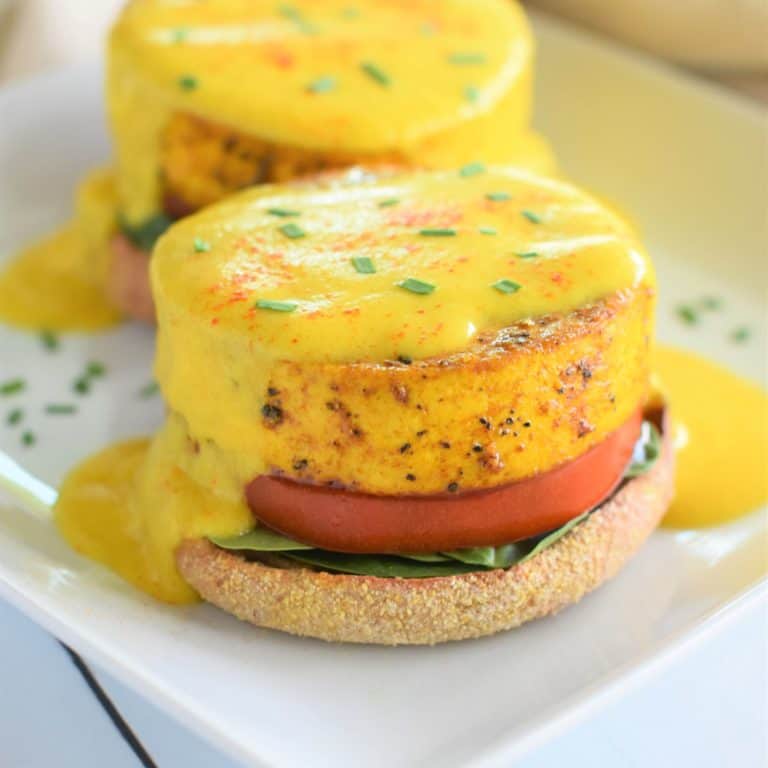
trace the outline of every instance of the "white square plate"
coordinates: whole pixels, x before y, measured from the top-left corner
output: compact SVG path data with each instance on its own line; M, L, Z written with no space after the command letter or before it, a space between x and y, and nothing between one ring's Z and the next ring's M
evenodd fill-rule
M560 615L493 638L431 648L384 648L331 645L251 628L210 607L169 608L144 597L101 568L74 555L57 536L49 521L25 512L9 500L0 510L0 593L61 638L230 753L254 764L331 766L506 765L529 746L586 713L661 665L746 604L765 595L765 516L762 511L727 527L689 532L660 531L615 581ZM658 319L662 338L697 350L756 380L764 376L766 256L765 207L768 172L764 113L704 86L546 20L539 20L540 60L538 123L553 140L567 173L633 213L655 258L663 288ZM55 485L73 463L114 438L150 431L161 416L161 403L136 396L150 376L152 333L127 325L110 334L65 337L58 353L45 352L36 336L0 328L0 380L21 374L32 384L23 398L39 443L22 449L17 432L0 425L0 446L36 475ZM98 68L94 65L20 84L0 92L0 253L4 254L65 218L70 192L80 172L107 157ZM74 417L35 417L44 402L69 398L71 381L89 358L106 361L110 371ZM711 293L725 297L726 310L694 329L677 324L673 311L676 302ZM727 324L750 324L757 332L748 344L728 344Z

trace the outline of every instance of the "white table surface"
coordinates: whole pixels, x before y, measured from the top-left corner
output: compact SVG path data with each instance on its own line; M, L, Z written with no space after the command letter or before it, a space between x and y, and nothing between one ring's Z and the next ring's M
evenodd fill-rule
M699 768L759 768L768 764L768 605L755 606L717 634L702 641L688 656L602 712L534 751L517 764L527 768L630 768L695 766ZM132 753L59 643L6 603L0 602L0 767L5 768L82 768L86 765L113 768L141 768L141 761ZM240 767L118 682L96 669L92 670L158 768L236 768Z

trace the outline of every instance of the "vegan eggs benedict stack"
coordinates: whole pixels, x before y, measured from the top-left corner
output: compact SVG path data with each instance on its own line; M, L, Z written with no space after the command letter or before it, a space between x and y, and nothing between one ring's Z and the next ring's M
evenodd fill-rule
M106 97L115 155L110 169L92 175L81 185L75 223L24 253L0 280L0 316L8 322L32 328L93 329L116 321L115 307L129 316L152 321L154 313L148 277L149 256L156 238L174 221L247 186L284 181L359 164L438 168L478 161L518 165L541 172L551 172L554 164L545 142L530 130L533 42L523 9L508 0L363 0L352 5L343 0L284 3L260 0L207 0L199 2L131 0L114 26L108 42Z
M255 624L330 640L387 643L429 643L486 635L560 609L614 574L660 520L671 495L671 452L660 414L648 392L654 301L653 270L633 231L613 213L572 186L513 169L472 164L458 170L403 173L351 171L310 182L271 185L237 195L174 225L160 240L151 264L158 323L156 374L170 413L155 439L118 444L84 463L64 482L57 508L58 526L76 549L107 564L133 583L167 602L184 602L200 596Z

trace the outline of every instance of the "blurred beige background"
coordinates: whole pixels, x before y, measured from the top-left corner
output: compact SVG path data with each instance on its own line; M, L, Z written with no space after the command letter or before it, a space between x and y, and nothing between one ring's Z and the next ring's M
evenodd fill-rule
M768 0L528 0L528 4L562 16L609 37L688 67L701 74L768 102ZM100 55L104 34L124 0L0 0L0 82Z

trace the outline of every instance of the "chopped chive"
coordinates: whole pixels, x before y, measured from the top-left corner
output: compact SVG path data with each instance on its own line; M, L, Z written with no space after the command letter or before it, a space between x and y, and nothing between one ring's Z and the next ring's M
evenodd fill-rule
M477 162L473 162L463 166L459 171L460 176L465 177L470 177L485 172L485 166L481 163Z
M536 224L540 224L542 222L542 218L537 214L529 210L523 210L521 213L526 219L532 223Z
M681 305L676 308L676 313L681 321L688 325L694 325L698 323L699 319L698 313L696 311L691 305Z
M480 95L480 91L477 87L469 85L464 90L464 95L467 101L472 102L476 102Z
M198 80L195 76L189 75L181 75L178 80L179 87L186 91L191 91L196 89L199 84Z
M378 204L379 207L389 207L399 204L399 198L390 198L380 201Z
M538 257L538 252L531 251L529 252L519 252L515 254L518 258L525 259L530 259Z
M353 19L359 17L360 13L359 9L355 7L350 7L343 8L342 13L342 17L348 19Z
M307 85L306 90L312 93L320 94L321 93L326 93L336 88L336 79L329 76L322 76Z
M389 77L385 72L372 62L366 61L360 63L361 70L376 82L383 86L389 86L391 82Z
M32 446L36 441L36 437L34 433L30 431L24 431L21 436L21 441L24 446Z
M352 257L351 261L356 271L361 274L373 274L377 271L371 258L362 256L364 257Z
M455 52L448 55L448 60L451 64L460 65L476 65L485 63L486 59L485 54L477 52Z
M106 366L102 363L98 361L91 361L87 364L85 372L89 378L98 378L103 377L106 373Z
M0 395L7 396L18 394L26 389L26 381L20 378L16 378L5 381L0 386Z
M188 28L180 27L172 30L172 42L177 43L182 43L187 39L188 35Z
M290 222L279 227L280 232L288 238L295 239L304 237L306 234L300 226L293 222Z
M159 386L156 381L152 380L143 386L137 393L140 398L146 399L155 395L159 392Z
M278 9L280 14L295 23L301 31L307 34L312 34L317 30L303 18L300 11L294 6L282 4Z
M396 284L400 287L408 291L416 294L425 295L431 294L435 290L436 286L418 279L410 277Z
M456 230L449 228L427 228L419 230L419 234L423 236L453 236L457 235Z
M283 3L278 6L278 12L283 16L290 19L294 20L300 18L301 15L299 10L295 6Z
M40 334L40 338L43 345L48 351L55 351L59 346L59 338L53 331L47 330L43 330Z
M211 248L210 243L198 237L196 237L193 242L194 252L200 253L209 252Z
M73 391L79 395L85 395L89 393L91 388L91 384L90 379L86 376L81 376L76 379L73 383Z
M14 426L21 422L24 414L23 410L19 408L15 408L8 412L6 419L6 424L10 426Z
M492 284L492 287L498 291L505 294L511 294L515 293L521 289L521 285L511 280L504 278L506 279L501 279Z
M488 235L496 235L497 231L494 227L486 226L481 226L477 228L481 234Z
M45 412L54 415L70 415L77 412L77 408L74 404L53 403L45 406Z
M254 303L256 308L288 313L295 311L299 305L294 302L290 302L265 299L259 299Z
M511 199L511 194L507 192L501 191L494 192L486 193L486 199L497 202L504 201Z
M300 211L290 209L278 208L270 208L265 211L269 214L280 217L295 217L300 216Z
M751 332L749 328L745 326L741 326L734 329L730 334L730 338L733 342L738 343L743 343L747 341L751 336Z
M721 298L714 296L706 296L702 299L701 304L702 308L709 311L715 311L721 309L723 305L723 302Z

